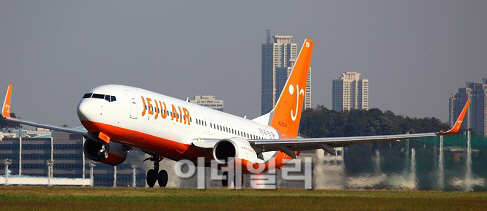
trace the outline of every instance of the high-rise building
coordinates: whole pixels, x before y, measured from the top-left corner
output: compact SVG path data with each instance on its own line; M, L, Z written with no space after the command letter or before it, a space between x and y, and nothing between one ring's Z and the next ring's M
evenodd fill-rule
M360 73L354 72L344 72L340 78L333 80L332 87L333 92L332 97L332 109L336 111L342 111L354 109L364 110L368 110L368 79L360 79Z
M451 95L449 102L449 121L451 125L453 125L461 112L467 100L470 99L471 103L466 116L462 125L462 129L472 128L477 134L487 136L487 78L483 78L483 82L467 82L465 88L459 88L457 93Z
M221 111L223 111L224 107L224 100L216 100L215 96L205 95L207 96L194 96L194 99L189 101L192 103L197 104L202 106L212 108Z
M271 39L270 32L268 29L266 43L262 44L262 67L261 77L262 81L261 100L261 113L265 114L271 111L277 102L294 64L296 60L298 52L296 43L291 43L292 36L276 35L272 37L273 41ZM304 109L311 108L311 66L307 84L304 106Z

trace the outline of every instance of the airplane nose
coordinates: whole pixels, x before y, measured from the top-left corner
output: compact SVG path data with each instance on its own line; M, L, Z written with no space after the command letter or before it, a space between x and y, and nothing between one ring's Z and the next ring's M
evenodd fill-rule
M96 104L92 102L88 99L84 99L79 103L77 111L79 119L82 120L93 120L94 117L97 111L96 106Z

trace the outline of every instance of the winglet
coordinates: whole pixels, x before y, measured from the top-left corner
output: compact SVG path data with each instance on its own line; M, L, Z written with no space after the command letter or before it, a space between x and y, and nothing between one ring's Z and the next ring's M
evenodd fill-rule
M470 103L470 100L467 100L466 104L463 109L457 120L454 125L449 131L443 132L438 133L438 135L448 135L455 134L459 131L467 111Z
M10 112L11 100L12 88L12 84L9 84L8 87L6 95L2 109L2 116L5 117L10 117Z

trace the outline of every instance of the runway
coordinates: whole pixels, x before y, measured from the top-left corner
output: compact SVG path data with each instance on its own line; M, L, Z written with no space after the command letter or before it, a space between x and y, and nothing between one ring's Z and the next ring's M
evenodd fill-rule
M463 210L467 209L474 210L483 210L487 201L487 193L481 192L444 192L422 191L364 191L322 190L288 189L268 190L242 189L244 190L214 189L199 190L193 189L159 188L125 188L73 187L17 186L1 186L0 191L0 210L46 210L59 209L82 210L91 209L114 210L139 210L146 209L157 210L161 209L200 210L207 209L230 210L268 209L277 210L328 209L351 210L389 210L393 209L408 210Z

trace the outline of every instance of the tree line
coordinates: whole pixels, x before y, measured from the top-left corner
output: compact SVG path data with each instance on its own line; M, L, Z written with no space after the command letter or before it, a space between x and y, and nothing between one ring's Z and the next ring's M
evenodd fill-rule
M357 136L382 135L403 134L408 132L411 133L436 132L443 130L445 131L449 129L449 125L434 117L416 118L405 117L401 115L397 115L390 111L382 111L376 108L368 110L354 110L339 112L328 109L321 105L314 108L308 109L303 112L300 128L300 135L304 137L334 137Z

